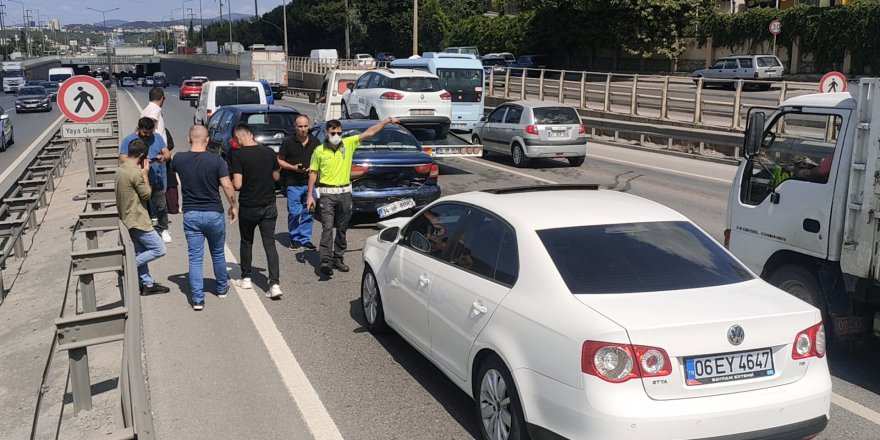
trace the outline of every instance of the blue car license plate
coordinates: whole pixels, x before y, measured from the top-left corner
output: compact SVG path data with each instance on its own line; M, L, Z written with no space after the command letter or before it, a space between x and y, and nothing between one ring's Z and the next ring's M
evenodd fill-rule
M379 217L384 218L397 213L416 206L415 201L411 198L401 200L382 206L377 209Z

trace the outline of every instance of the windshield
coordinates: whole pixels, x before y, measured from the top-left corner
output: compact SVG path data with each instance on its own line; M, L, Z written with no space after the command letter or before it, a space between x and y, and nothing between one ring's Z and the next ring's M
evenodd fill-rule
M52 81L62 82L70 78L71 78L72 75L68 74L51 74L53 75L49 75L49 80Z
M492 59L483 59L481 63L485 66L506 66L507 64L506 60L502 58L496 58Z
M422 151L419 143L410 133L395 129L383 129L378 134L363 141L359 150L366 151ZM351 136L360 134L363 130L360 129L344 131L343 137Z
M282 130L286 132L292 131L295 124L295 119L300 114L285 112L261 112L257 113L243 113L241 120L245 122L251 127L253 131L270 130Z
M404 77L400 78L394 78L392 81L392 89L401 91L414 92L435 92L443 89L440 85L439 80L435 78L425 77Z
M581 122L579 117L574 109L570 107L538 107L533 109L535 122L537 124L546 124L550 125L557 124L580 124Z
M690 289L739 283L753 278L748 270L727 253L714 241L689 222L650 222L561 228L536 231L570 291L574 294L611 294Z
M452 102L480 102L482 98L483 76L485 72L481 69L438 69L437 74L440 79L440 86L452 94Z
M8 78L19 77L23 77L23 71L21 70L4 70L3 73L3 77Z
M251 86L221 86L216 88L215 105L219 107L221 106L241 104L260 104L261 93L260 88Z
M42 87L24 87L19 90L19 94L22 95L37 95L46 94L45 89Z

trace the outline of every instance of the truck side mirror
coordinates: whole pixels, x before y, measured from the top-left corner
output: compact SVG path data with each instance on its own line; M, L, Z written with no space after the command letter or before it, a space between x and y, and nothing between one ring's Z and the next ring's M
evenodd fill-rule
M746 128L744 142L744 152L746 157L751 157L757 154L762 144L764 131L766 123L766 114L760 111L754 111L749 116L748 123Z
M308 99L309 103L315 103L316 101L316 97L315 93L308 93Z
M349 82L350 83L346 83L346 87L349 91L353 91L354 89L354 84Z

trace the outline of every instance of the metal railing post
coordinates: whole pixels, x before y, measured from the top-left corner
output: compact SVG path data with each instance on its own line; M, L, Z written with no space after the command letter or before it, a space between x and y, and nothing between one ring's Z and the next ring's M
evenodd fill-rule
M633 76L632 83L631 92L630 115L638 115L637 109L638 101L638 76L637 74Z
M70 376L70 380L74 403L74 412L77 414L82 411L88 411L92 409L92 400L87 347L72 349L68 351Z
M560 103L564 103L565 101L565 87L564 83L565 79L565 71L563 70L560 74L559 87L558 102Z
M494 85L495 81L494 76L494 67L490 72L489 76L488 95L489 96L493 96L494 94Z
M732 122L731 127L737 130L740 126L741 106L742 93L744 86L744 80L738 80L733 104L732 115Z
M505 69L504 90L504 98L510 98L510 92L509 94L510 84L510 68L506 68L508 69Z
M539 96L538 100L543 102L544 98L544 85L545 73L545 69L541 69L539 79Z
M88 138L85 143L85 150L87 157L88 168L89 174L89 186L97 186L96 183L95 164L94 166L93 140L92 138Z
M778 105L781 106L785 100L786 99L787 89L787 81L782 81L780 89L780 93L778 101Z
M606 73L606 79L604 95L604 111L609 112L611 105L611 87L612 73Z
M521 82L520 99L525 101L526 97L526 87L527 69L524 68L522 71L521 78Z
M697 123L701 122L702 102L702 93L704 81L704 78L700 77L698 80L695 96L694 109L693 122Z
M669 86L670 76L665 76L664 79L662 91L661 100L660 119L668 119L668 108Z
M587 99L586 94L586 72L582 72L581 76L580 87L580 93L579 108L586 108Z

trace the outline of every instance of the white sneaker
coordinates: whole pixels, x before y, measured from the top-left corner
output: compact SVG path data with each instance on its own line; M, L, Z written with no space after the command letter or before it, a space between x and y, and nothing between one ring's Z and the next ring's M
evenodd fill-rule
M251 278L243 278L240 283L240 287L244 289L253 289Z
M278 298L282 296L283 294L278 284L273 284L268 292L266 292L266 296L270 298Z
M168 230L164 230L163 232L162 230L161 236L164 243L170 243L172 242L172 238L169 231Z

